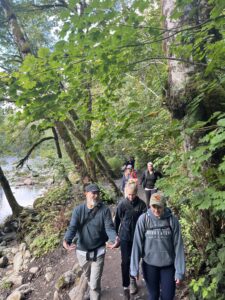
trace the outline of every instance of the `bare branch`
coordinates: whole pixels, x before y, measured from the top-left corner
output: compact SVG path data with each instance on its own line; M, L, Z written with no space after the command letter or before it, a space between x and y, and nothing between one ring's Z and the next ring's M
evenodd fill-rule
M49 140L54 139L54 137L52 136L50 137L46 137L40 140L32 146L28 152L27 153L25 157L20 160L16 166L16 168L22 168L26 160L28 160L29 157L33 150L39 145L43 142Z

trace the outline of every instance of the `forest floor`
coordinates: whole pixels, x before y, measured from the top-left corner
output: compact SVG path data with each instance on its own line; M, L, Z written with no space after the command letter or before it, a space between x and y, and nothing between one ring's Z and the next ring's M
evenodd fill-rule
M22 272L23 283L29 283L32 290L32 293L27 294L26 299L33 300L56 300L60 298L54 298L54 293L56 290L55 285L61 275L70 270L71 270L76 262L76 257L73 251L68 253L61 245L52 252L40 258L31 261L26 271ZM114 250L107 249L104 270L102 280L102 300L116 300L123 299L123 292L121 276L121 270L120 265L121 261L120 254L120 249L112 249ZM143 300L147 299L147 291L142 277L141 275L138 284L139 290L137 294L130 299L138 299ZM185 285L176 291L176 299L188 300L186 295L187 289ZM33 267L38 267L38 271L34 274L32 274L28 271ZM60 295L62 300L69 300L68 293L65 292L64 296ZM144 191L140 189L139 196L144 200ZM51 272L51 280L46 280L46 273ZM115 212L116 205L111 205L112 212ZM10 293L7 291L4 298L0 298L5 300ZM116 182L118 185L119 181Z

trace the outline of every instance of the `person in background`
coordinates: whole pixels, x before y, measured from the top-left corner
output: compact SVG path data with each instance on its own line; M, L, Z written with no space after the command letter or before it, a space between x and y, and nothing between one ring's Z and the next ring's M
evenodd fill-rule
M155 187L156 181L160 178L162 178L162 174L158 171L155 170L152 162L148 162L147 165L147 170L144 171L141 178L140 183L144 189L145 190L146 202L147 207L149 207L149 203L151 195L157 191L157 188Z
M63 247L69 251L75 249L76 249L76 253L79 264L83 271L87 279L90 290L90 300L99 300L101 297L101 279L103 270L106 247L106 242L111 243L110 248L114 248L119 246L119 239L114 228L110 210L101 201L99 196L100 192L98 185L94 184L89 184L85 186L86 202L78 206L74 209L70 223L63 240ZM76 236L77 238L76 245L71 242Z
M132 174L132 165L127 165L125 170L124 171L123 177L122 178L122 182L121 189L124 195L125 186L129 179L133 178L132 177L131 172Z
M147 210L145 202L138 197L137 194L138 188L136 182L130 178L125 187L125 198L119 203L117 208L114 222L117 234L118 234L120 239L121 259L122 283L124 290L124 299L130 299L130 294L135 294L137 291L137 286L135 277L130 277L130 259L132 247L134 233L136 224L139 216Z
M143 276L145 280L149 295L147 300L159 300L159 298L165 300L173 300L175 296L175 291L176 285L180 285L185 273L185 264L183 243L181 233L180 225L177 218L172 213L170 209L166 207L166 198L162 192L157 192L152 195L150 201L150 207L147 212L140 217L137 223L135 231L131 259L130 272L131 276L138 278L139 274L139 262L142 257L142 262Z
M135 166L135 158L132 156L131 155L128 159L127 161L126 159L125 166L131 165L133 170Z

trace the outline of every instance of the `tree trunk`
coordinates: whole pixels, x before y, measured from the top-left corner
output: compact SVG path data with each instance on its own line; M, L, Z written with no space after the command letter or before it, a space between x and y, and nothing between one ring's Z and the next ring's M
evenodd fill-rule
M30 53L32 53L32 48L31 50L30 44L27 38L23 32L21 26L18 21L16 15L13 10L9 1L7 0L0 0L0 3L3 9L4 13L9 25L12 36L17 46L19 51L22 58L25 58L26 55Z
M165 99L168 109L172 115L173 118L181 119L186 115L187 101L188 97L185 97L186 88L185 88L189 80L189 76L194 70L194 66L187 66L183 63L179 62L175 60L168 60L168 80L167 91ZM179 28L179 26L184 25L184 21L178 20L172 20L172 14L175 7L176 1L174 0L162 0L162 11L164 18L164 26L165 30L163 47L166 57L171 57L176 58L171 52L170 46L174 41L174 37L168 38L173 32L173 30L177 30L174 28Z
M2 169L0 165L0 182L9 204L12 210L12 212L14 216L18 216L21 212L23 209L23 207L18 204L13 194L8 181L4 174Z
M101 164L104 169L112 178L116 178L116 176L114 172L112 171L111 167L107 161L104 156L101 152L97 152L99 153L93 153L93 156L97 156L98 160L102 161L101 162ZM71 133L80 141L80 143L84 144L86 148L87 139L82 135L82 134L80 130L75 127L71 121L70 122L70 128L72 129ZM78 121L79 118L74 110L70 110L69 113L73 120L74 121Z
M57 153L59 159L62 160L62 154L60 146L57 132L55 128L53 127L52 126L52 130L54 137ZM68 185L71 186L72 186L72 184L69 179L66 173L65 167L63 163L61 161L61 165L63 176L63 177Z
M87 177L91 177L90 176L84 163L75 147L73 143L66 127L64 123L59 121L56 121L55 124L57 130L59 134L59 135L63 141L65 148L67 153L74 165L76 169L76 170L81 176L82 181L86 179Z

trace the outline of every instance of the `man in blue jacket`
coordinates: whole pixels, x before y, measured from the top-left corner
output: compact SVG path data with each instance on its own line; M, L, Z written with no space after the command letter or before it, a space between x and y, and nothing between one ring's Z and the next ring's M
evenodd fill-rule
M101 296L101 279L103 270L105 254L105 248L106 242L111 243L110 248L116 248L119 244L119 239L116 234L113 223L110 210L100 201L99 194L99 187L95 184L88 184L85 188L86 203L81 204L74 209L70 223L70 224L64 237L63 245L65 249L70 250L76 249L76 253L78 261L88 281L90 289L90 300L99 300ZM77 236L77 241L74 245L72 241Z

